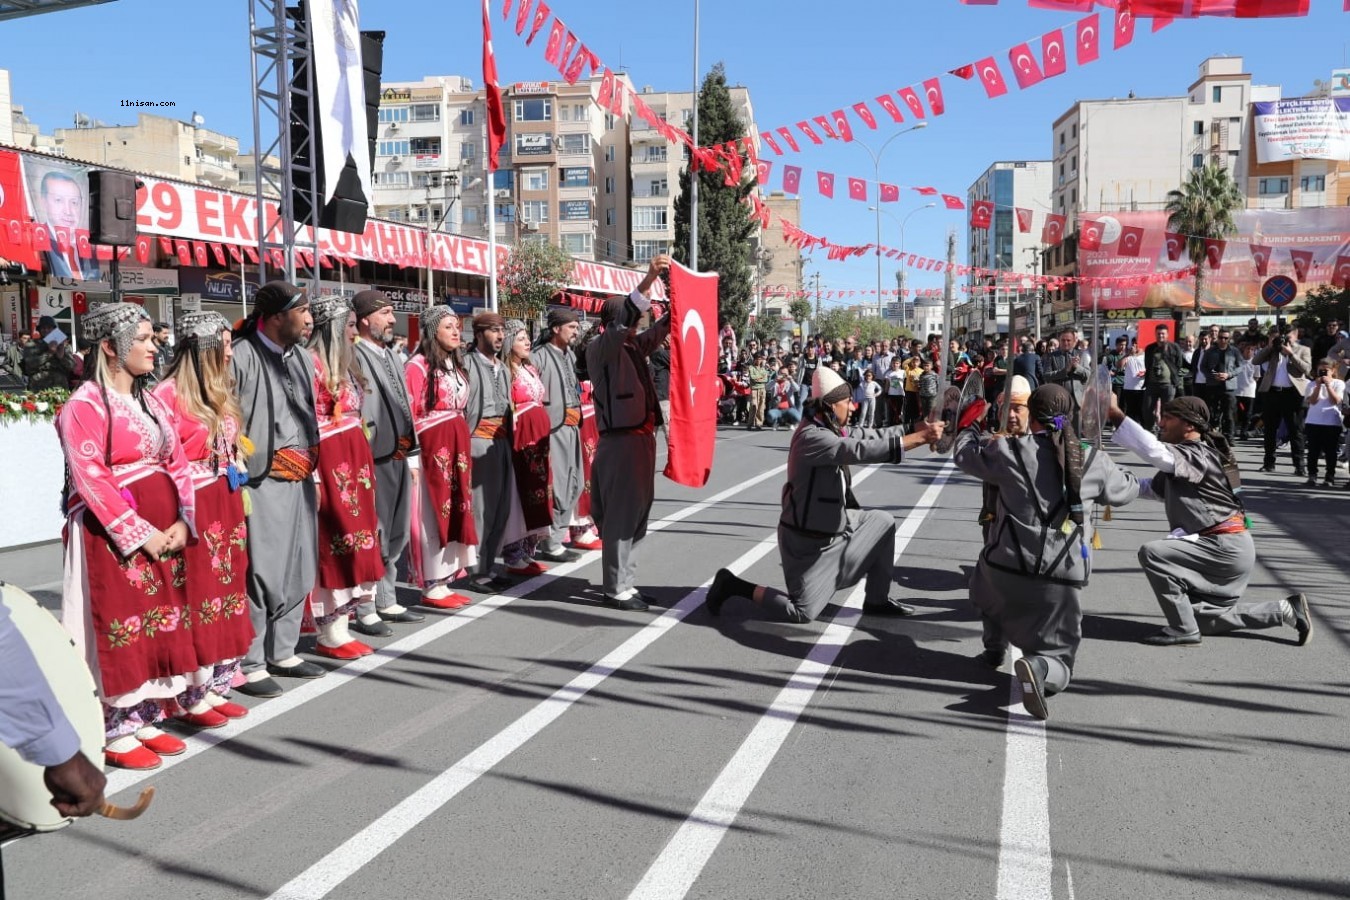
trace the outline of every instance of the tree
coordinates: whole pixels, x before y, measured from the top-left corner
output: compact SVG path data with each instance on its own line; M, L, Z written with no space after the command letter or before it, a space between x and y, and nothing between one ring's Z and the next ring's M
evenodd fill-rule
M502 315L521 319L528 322L538 318L546 309L549 301L571 281L574 260L560 248L544 241L529 241L514 246L506 263L499 268L497 277L499 308Z
M1350 320L1350 287L1343 289L1328 284L1324 284L1306 291L1304 308L1293 320L1304 334L1321 334L1326 322L1336 320L1344 323Z
M772 344L776 345L779 339L782 327L782 314L775 310L770 310L756 317L751 329L751 334L762 346Z
M737 332L744 330L752 300L751 241L755 226L744 202L755 185L755 167L743 165L741 182L731 187L724 185L724 172L698 172L698 269L718 272L719 316L725 318ZM738 140L747 134L747 127L733 108L723 65L718 62L704 79L699 98L699 143L706 146ZM688 264L689 255L691 168L694 161L692 157L680 174L679 193L675 205L675 245L673 255L677 261Z
M835 342L858 335L859 317L855 312L842 308L835 308L823 312L813 320L813 334L824 340L829 340Z
M1195 267L1194 309L1197 314L1201 311L1205 272L1207 267L1205 239L1222 239L1237 231L1233 213L1244 204L1243 195L1223 166L1212 160L1199 169L1192 169L1181 188L1168 192L1165 209L1168 215L1168 229L1185 236L1188 258Z
M790 302L788 308L788 315L796 324L799 327L811 317L813 310L812 302L804 298L797 298Z

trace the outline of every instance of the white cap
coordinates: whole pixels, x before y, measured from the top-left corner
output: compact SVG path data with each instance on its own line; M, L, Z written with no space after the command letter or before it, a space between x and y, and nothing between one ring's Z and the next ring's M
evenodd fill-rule
M1026 404L1029 400L1031 390L1029 382L1024 376L1018 375L1013 375L1010 393L1011 395L1011 402L1015 404Z
M831 392L842 386L847 388L847 383L837 372L825 365L820 365L815 370L812 380L812 398L823 398Z

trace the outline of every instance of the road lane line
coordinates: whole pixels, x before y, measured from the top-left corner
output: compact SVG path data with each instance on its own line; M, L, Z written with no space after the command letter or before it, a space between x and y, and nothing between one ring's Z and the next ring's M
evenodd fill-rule
M187 750L178 756L164 757L161 767L147 771L117 770L109 773L105 792L108 797L137 785L301 706L453 632L530 593L599 559L600 551L590 551L574 562L551 565L547 572L516 585L508 590L480 601L377 650L375 654L352 661L329 671L326 677L288 688L283 695L251 709L247 717L232 720L224 727L195 734L187 743ZM656 532L676 524L786 471L786 464L781 464L650 524L647 531Z
M815 644L720 774L629 895L629 899L672 900L686 896L748 799L853 632L860 616L866 582L855 588ZM894 560L898 561L932 508L954 469L950 460L944 464L897 530Z
M1052 896L1052 862L1049 827L1047 756L1045 723L1029 715L1022 704L1020 687L1016 676L1011 680L1007 726L996 900L1041 900ZM1010 646L1009 665L1022 656L1018 649Z
M693 610L703 603L711 577L678 603L540 703L276 891L267 900L319 900L331 892L535 736L595 688L680 623ZM776 547L776 535L771 535L726 566L734 571L742 572ZM877 470L871 466L854 476L855 486Z

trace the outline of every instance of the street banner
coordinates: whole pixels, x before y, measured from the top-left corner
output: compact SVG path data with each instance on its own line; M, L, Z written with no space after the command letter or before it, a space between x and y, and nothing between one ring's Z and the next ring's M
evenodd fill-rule
M309 12L313 49L315 115L319 122L324 173L323 198L325 204L332 200L339 178L349 154L353 161L364 198L373 198L365 106L364 76L357 0L311 0L305 5Z
M1294 99L1253 103L1254 133L1258 163L1262 164L1300 159L1317 159L1350 161L1350 96Z
M706 484L711 473L716 439L717 403L721 393L717 369L718 279L717 273L697 273L673 262L670 269L672 319L670 331L670 421L668 425L668 461L664 475L683 486L700 487Z

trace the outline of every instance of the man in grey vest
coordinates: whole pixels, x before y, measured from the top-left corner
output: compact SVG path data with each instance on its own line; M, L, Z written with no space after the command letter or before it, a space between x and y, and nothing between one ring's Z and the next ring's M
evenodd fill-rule
M376 469L375 492L385 574L377 588L374 602L359 604L353 630L368 636L387 636L393 633L387 622L410 623L423 621L425 616L402 607L396 600L397 564L409 542L412 481L407 458L416 452L415 432L401 364L389 347L396 321L392 301L382 291L366 290L357 293L352 300L359 336L354 353L367 382L362 411Z
M661 274L670 268L670 256L663 254L654 257L642 282L628 297L608 299L600 315L603 331L586 344L586 367L593 385L594 403L600 437L592 467L592 515L598 525L602 544L603 587L607 603L621 610L642 611L649 606L635 586L637 555L645 535L654 493L655 463L655 429L663 423L648 363L648 356L663 343L670 330L669 314L640 334L635 327L652 304L647 295Z
M505 319L496 313L482 311L473 318L474 348L464 356L470 389L464 416L471 435L471 468L472 506L475 528L480 541L477 570L464 587L479 593L495 594L510 585L505 579L493 575L493 566L501 547L511 508L510 493L514 488L510 431L512 409L508 371L500 357L505 340Z
M255 637L241 666L247 681L238 690L255 697L275 697L282 689L270 676L317 678L326 674L324 668L295 656L307 596L314 587L318 573L317 488L313 476L319 438L313 387L314 365L301 343L312 324L308 296L300 288L283 281L271 281L257 290L253 311L233 340L232 368L243 416L242 429L254 446L248 461L248 591Z
M577 314L569 309L555 309L548 312L546 340L533 355L547 394L543 402L550 419L550 464L553 522L547 540L535 553L535 558L556 562L569 562L579 557L578 553L562 546L568 536L573 515L584 486L584 474L580 433L581 415L579 382L576 371L576 358L572 348L578 331Z

